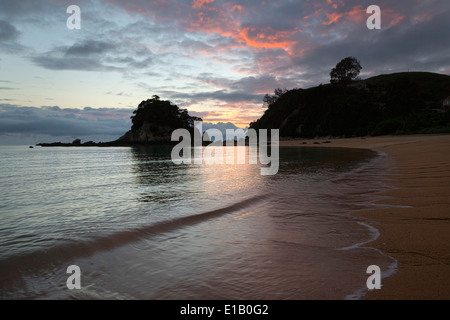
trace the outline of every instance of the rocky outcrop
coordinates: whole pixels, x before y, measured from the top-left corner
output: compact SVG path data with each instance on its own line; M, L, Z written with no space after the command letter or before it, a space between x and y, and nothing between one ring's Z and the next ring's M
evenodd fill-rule
M117 140L115 142L125 144L129 143L131 144L135 143L140 144L165 143L171 140L171 135L174 129L169 127L160 127L154 126L148 123L145 123L141 126L133 130L130 130Z
M193 131L194 121L203 121L199 118L190 116L186 109L180 109L170 101L160 100L158 96L153 96L152 98L141 102L138 107L133 113L134 114L131 118L133 124L130 130L117 140L111 143L122 145L125 144L158 144L171 143L171 135L174 130L181 128Z

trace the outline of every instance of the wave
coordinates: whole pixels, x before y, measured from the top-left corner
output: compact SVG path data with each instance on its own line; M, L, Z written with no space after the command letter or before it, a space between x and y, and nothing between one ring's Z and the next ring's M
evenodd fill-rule
M48 249L33 252L19 256L10 257L0 262L0 285L10 282L19 277L24 275L35 274L40 270L61 265L75 259L90 256L100 251L109 250L144 239L148 239L154 236L201 223L211 219L214 219L226 214L238 211L268 197L267 194L254 196L222 208L197 214L160 222L134 229L122 231L105 236L80 242L66 243Z

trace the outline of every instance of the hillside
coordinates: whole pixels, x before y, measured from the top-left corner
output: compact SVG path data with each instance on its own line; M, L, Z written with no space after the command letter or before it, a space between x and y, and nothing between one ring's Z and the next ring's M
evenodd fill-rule
M439 132L450 132L450 116L448 111L444 112L442 105L442 100L450 95L450 76L424 72L411 72L381 75L346 85L340 84L328 84L306 89L296 89L287 91L268 107L261 118L250 124L250 128L259 129L280 129L280 136L310 138L325 136L361 136L370 135Z

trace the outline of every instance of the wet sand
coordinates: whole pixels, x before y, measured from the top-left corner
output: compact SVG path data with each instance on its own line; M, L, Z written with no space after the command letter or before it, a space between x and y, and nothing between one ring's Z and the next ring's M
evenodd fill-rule
M398 271L392 276L382 280L382 289L369 292L364 299L417 300L450 300L450 135L413 135L411 136L393 136L341 139L303 140L294 140L280 141L281 146L347 147L354 148L366 148L388 153L393 159L393 168L386 176L391 189L376 193L377 195L388 196L379 203L400 206L379 209L358 211L354 214L371 220L380 233L380 238L366 245L378 248L398 261Z

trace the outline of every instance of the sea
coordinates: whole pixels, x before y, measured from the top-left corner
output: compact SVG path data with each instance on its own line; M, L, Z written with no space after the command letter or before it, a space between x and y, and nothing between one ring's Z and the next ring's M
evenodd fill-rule
M0 299L101 300L297 300L362 299L368 292L368 266L380 266L382 280L396 272L397 261L369 244L380 235L373 221L358 217L357 210L380 208L375 192L387 189L391 160L387 154L363 149L323 147L280 147L278 174L261 176L261 164L175 164L171 159L171 146L111 147L54 147L0 146ZM249 147L224 147L224 154L232 151L250 156Z

